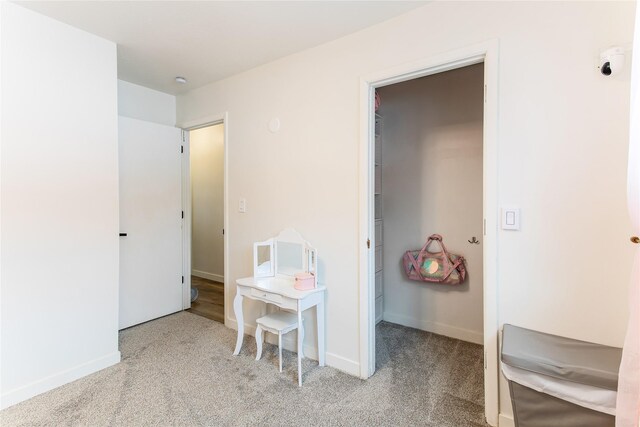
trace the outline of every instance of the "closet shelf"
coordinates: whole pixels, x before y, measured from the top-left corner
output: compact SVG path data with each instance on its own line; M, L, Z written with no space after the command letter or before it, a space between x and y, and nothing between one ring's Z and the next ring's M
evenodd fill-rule
M384 303L383 288L383 240L382 226L383 222L382 169L382 146L383 142L382 131L383 119L381 115L376 113L375 120L374 135L375 133L374 158L374 205L375 231L375 294L375 314L376 324L382 320L383 316Z

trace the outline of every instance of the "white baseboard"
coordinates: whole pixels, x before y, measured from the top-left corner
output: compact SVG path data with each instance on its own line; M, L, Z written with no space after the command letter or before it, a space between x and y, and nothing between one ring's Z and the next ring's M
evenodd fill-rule
M484 344L483 333L435 322L413 318L384 311L383 316L383 320L394 323L446 336L473 343L482 345Z
M326 352L325 357L325 361L326 365L353 376L358 377L360 373L360 366L358 362L353 361L332 353ZM294 334L288 334L283 337L283 348L293 352L297 351L297 343ZM303 347L304 356L314 360L318 360L318 351L316 346L304 344ZM245 323L244 331L246 335L255 336L256 325ZM237 320L228 317L224 325L232 329L237 330ZM273 334L266 334L265 340L272 344L277 345L277 337Z
M515 423L513 418L510 416L501 413L499 416L498 427L515 427Z
M348 374L356 377L360 377L360 366L358 362L351 360L335 354L327 352L326 355L326 365Z
M504 414L500 414L498 418L498 427L515 427L516 425L515 421L513 421L513 417Z
M43 393L96 372L120 362L121 358L121 352L117 351L112 353L85 363L70 369L57 373L4 393L0 397L0 409L4 409Z
M191 274L194 276L219 282L224 283L224 276L222 275L211 273L206 272L192 269Z

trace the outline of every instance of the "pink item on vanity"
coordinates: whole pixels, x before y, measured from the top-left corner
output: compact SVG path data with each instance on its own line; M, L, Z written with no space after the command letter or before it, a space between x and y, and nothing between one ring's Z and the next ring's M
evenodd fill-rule
M315 277L313 274L304 272L306 273L295 273L295 281L294 288L298 290L308 290L315 289Z

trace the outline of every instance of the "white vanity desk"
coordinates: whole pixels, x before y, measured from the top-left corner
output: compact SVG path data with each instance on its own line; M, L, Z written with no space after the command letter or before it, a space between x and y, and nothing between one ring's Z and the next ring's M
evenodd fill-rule
M312 272L317 277L317 255L315 249L311 248L294 230L287 229L277 237L254 245L254 276L236 280L237 292L234 302L234 310L237 320L238 332L236 346L233 354L238 355L243 344L244 332L243 299L247 298L264 302L298 314L298 334L297 343L299 384L301 384L301 376L300 367L303 354L304 326L302 320L302 311L316 306L316 318L318 353L319 366L325 366L325 307L324 303L326 287L316 285L315 289L305 290L298 290L294 288L295 280L293 276L294 272L303 271Z
M297 313L299 327L297 349L299 358L303 358L302 343L304 336L304 328L302 320L302 312L307 309L316 306L316 311L319 366L324 366L325 350L324 322L325 324L324 299L325 286L318 286L315 290L301 291L294 289L294 279L268 278L259 278L249 277L236 280L237 292L234 302L234 309L238 326L238 335L234 355L238 355L242 346L244 334L244 321L242 305L244 297L265 302Z

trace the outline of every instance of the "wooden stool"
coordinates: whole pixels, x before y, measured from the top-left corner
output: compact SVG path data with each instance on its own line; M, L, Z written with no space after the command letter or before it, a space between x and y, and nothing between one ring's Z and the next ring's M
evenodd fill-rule
M264 331L267 331L278 335L279 361L279 371L282 372L282 335L298 328L298 320L296 314L281 311L266 315L256 320L257 323L256 336L257 351L256 360L260 360L262 353L262 346L264 339L263 335ZM298 369L299 383L300 385L301 373L301 362L302 354L298 354ZM303 340L304 336L299 336L298 339Z

